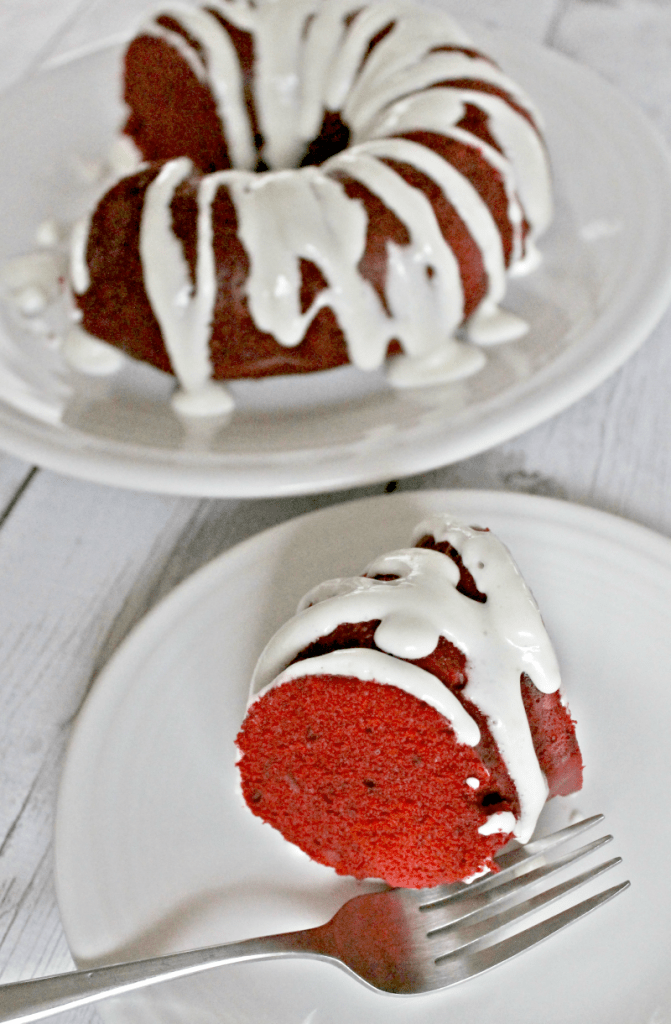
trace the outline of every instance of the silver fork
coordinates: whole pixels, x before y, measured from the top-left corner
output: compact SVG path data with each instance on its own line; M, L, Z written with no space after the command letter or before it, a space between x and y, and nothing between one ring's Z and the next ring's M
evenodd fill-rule
M551 857L556 848L604 819L598 814L497 858L501 870L471 882L421 890L395 889L358 896L348 901L327 924L310 929L251 939L211 947L0 986L0 1022L30 1022L110 996L230 963L284 957L303 957L329 961L371 987L388 993L408 995L446 988L477 975L512 958L601 905L630 885L627 880L520 932L492 943L501 930L561 897L621 862L619 856L515 904L515 899L548 876L596 850L612 839L610 834L559 858Z

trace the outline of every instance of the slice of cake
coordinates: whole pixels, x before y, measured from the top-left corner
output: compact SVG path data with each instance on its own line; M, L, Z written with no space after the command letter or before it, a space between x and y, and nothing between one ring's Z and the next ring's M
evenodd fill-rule
M462 880L497 867L492 857L512 838L527 842L548 797L576 792L582 785L582 761L572 720L561 690L556 658L536 604L505 546L491 532L439 515L418 525L410 547L377 558L360 577L330 581L315 588L301 601L297 614L272 637L257 664L247 716L237 737L242 792L250 809L316 860L341 874L382 879L392 886L425 887Z

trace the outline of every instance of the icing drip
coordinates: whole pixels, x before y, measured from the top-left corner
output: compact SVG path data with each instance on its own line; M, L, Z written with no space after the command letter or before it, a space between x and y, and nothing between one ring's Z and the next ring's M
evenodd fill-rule
M484 836L499 833L506 834L514 830L515 822L514 815L510 812L501 812L491 815L488 819L486 823L478 828L478 832Z
M287 348L299 344L317 311L327 305L334 311L347 340L350 361L363 370L376 368L383 362L390 340L398 338L408 356L429 357L429 363L408 376L406 385L417 382L419 372L437 370L436 358L446 365L449 380L481 367L483 361L450 339L464 315L464 302L458 264L439 228L430 202L383 161L384 157L405 162L427 174L449 193L457 210L486 254L490 302L501 296L506 285L500 237L487 208L471 185L452 167L434 153L409 140L391 139L363 144L333 158L322 170L314 167L256 175L227 170L203 177L199 186L198 252L196 289L193 297L185 257L171 229L170 205L176 189L188 176L192 166L183 158L168 163L148 189L142 217L141 250L147 294L160 325L176 376L188 391L204 386L211 374L208 349L212 311L216 295L216 275L212 247L212 203L219 186L227 188L235 206L239 236L249 256L250 270L246 288L250 311L258 328L272 333ZM347 196L341 183L331 176L340 171L362 183L407 225L411 243L401 246L389 242L385 308L370 283L357 271L366 243L367 220L361 204ZM300 309L300 259L310 260L319 268L329 287L320 291L306 311Z
M456 123L464 116L464 104L455 94L456 90L436 88L401 100L389 107L370 129L370 138L386 137L419 130L433 132L476 149L490 166L499 174L503 183L507 200L507 217L513 229L513 247L510 274L522 259L526 248L523 236L523 225L524 215L517 195L515 177L510 161L491 145L459 127Z
M184 157L165 164L147 189L140 229L140 249L146 292L161 329L165 345L175 373L185 391L195 395L207 391L209 396L215 386L210 383L212 368L209 356L209 337L216 293L216 271L212 240L212 223L211 208L218 184L216 175L207 176L201 181L198 194L197 256L194 287L182 248L172 230L171 203L178 186L187 179L192 170L191 162ZM223 397L215 411L228 411L230 403ZM178 406L188 414L192 406L177 398ZM211 409L209 400L205 405L205 415ZM203 411L203 404L196 403L196 411Z
M474 239L482 255L488 278L487 298L495 303L503 297L506 285L504 260L501 237L490 211L472 184L449 163L426 147L405 139L390 139L367 142L356 149L377 158L378 162L386 158L409 164L426 175L439 186L443 194L447 196ZM407 225L413 224L412 214L406 206L399 211ZM441 235L435 244L448 248ZM424 251L429 248L424 241Z
M90 224L90 218L83 218L75 223L71 233L70 252L70 281L75 294L84 294L90 286L90 277L86 254Z
M140 231L140 250L146 291L159 323L167 350L176 374L187 389L196 390L208 380L211 374L207 346L202 344L204 336L208 337L215 296L214 258L211 246L211 220L208 216L209 204L204 209L199 191L198 240L198 254L195 289L191 282L188 266L181 245L172 230L171 203L178 186L184 182L192 171L191 162L185 157L166 163L147 189Z
M279 629L260 656L250 688L254 696L268 686L306 674L306 661L289 667L289 676L282 674L299 653L318 638L329 634L341 624L379 620L374 640L381 651L404 666L393 679L382 679L418 695L409 685L411 665L400 659L419 659L432 653L443 636L466 655L468 680L464 694L485 716L519 796L520 816L513 831L520 842L528 841L547 796L547 786L536 756L521 695L520 676L526 672L541 692L558 691L560 682L556 658L534 600L505 546L489 532L464 526L444 515L421 522L415 531L413 541L431 533L438 542L447 541L459 553L478 590L487 595L486 603L475 601L457 590L461 572L455 562L435 549L405 548L377 558L367 567L365 576L327 581L314 588L301 601L296 616ZM369 674L359 678L379 678L364 659ZM396 576L393 580L375 580L374 576Z
M216 17L202 9L181 6L165 8L165 12L181 24L201 47L201 54L180 34L154 22L145 27L144 32L159 37L179 51L201 82L209 84L216 106L222 129L229 143L234 166L251 169L255 167L257 157L245 104L242 80L236 50L228 34Z
M366 235L366 216L360 205L349 200L342 186L315 168L304 168L298 172L276 172L250 177L230 173L226 180L236 209L240 238L250 258L250 272L247 284L248 302L257 327L272 332L283 345L292 346L299 344L318 309L328 305L334 310L347 338L351 361L364 370L381 365L390 336L386 315L373 288L356 270L364 251ZM303 314L300 309L300 257L311 261L319 267L328 284Z
M491 301L482 303L476 312L469 320L467 324L467 335L470 341L482 346L492 345L514 340L525 335L528 330L528 324L516 315L499 307Z
M463 316L463 292L456 258L442 236L430 203L421 191L412 187L390 168L363 147L356 147L335 158L327 167L341 168L376 194L388 209L392 210L407 228L410 239L409 245L402 247L392 242L387 243L388 259L385 295L392 322L387 325L387 340L397 337L409 355L422 356L451 335Z
M68 363L75 369L93 376L105 376L114 374L122 367L125 357L120 350L101 341L89 335L74 325L67 334L63 342L63 354Z
M329 675L350 677L399 687L438 710L451 724L459 742L472 746L479 742L480 732L477 724L450 691L435 676L418 667L399 660L379 651L365 649L336 650L321 656L303 660L288 667L266 687L254 694L250 702L260 698L271 689L289 681L309 675Z
M396 388L408 388L443 384L463 379L479 371L485 365L486 357L478 348L449 338L445 344L424 357L410 357L403 355L394 356L390 359L387 373L390 381Z
M491 131L513 167L519 197L525 212L531 239L536 239L549 225L553 212L552 195L547 154L540 136L535 130L524 130L525 119L519 115L502 99L496 96L464 90L462 94L464 102L476 105L487 114Z

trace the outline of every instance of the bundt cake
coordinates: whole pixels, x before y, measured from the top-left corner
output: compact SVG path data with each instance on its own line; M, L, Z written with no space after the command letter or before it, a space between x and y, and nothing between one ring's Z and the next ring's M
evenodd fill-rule
M351 363L364 370L379 368L390 354L390 379L399 386L438 382L474 373L486 360L479 346L520 337L527 325L500 307L509 274L530 270L537 261L536 241L551 217L550 173L538 115L524 93L443 13L398 0L367 4L356 0L215 0L205 8L168 7L149 21L126 48L123 96L130 112L123 130L138 152L138 170L116 182L73 236L72 284L82 330L177 376L183 390L182 407L198 411L198 393L214 394L211 381L321 370ZM470 344L453 336L463 324Z
M413 537L414 546L376 558L363 576L326 582L305 595L296 615L272 637L257 663L247 713L237 738L242 792L250 809L314 859L341 874L382 879L392 886L423 887L463 880L496 867L494 854L513 837L523 843L530 838L546 799L575 792L582 786L582 761L573 722L561 692L556 659L537 606L504 545L490 531L467 527L442 514L420 524Z

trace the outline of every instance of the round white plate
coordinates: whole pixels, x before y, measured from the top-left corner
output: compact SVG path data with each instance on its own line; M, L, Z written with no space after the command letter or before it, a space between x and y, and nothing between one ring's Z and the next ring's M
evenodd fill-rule
M309 587L324 579L360 572L374 555L407 544L411 528L432 511L449 510L471 523L491 526L508 543L536 595L557 648L586 766L583 792L548 804L538 830L549 831L581 815L605 813L605 828L616 836L604 858L621 855L624 863L583 892L587 895L629 878L633 886L614 901L517 960L448 991L409 999L372 993L332 966L304 960L235 965L99 1004L106 1024L409 1024L481 1023L518 1024L627 1024L667 1020L671 1014L671 988L667 960L671 883L665 867L671 836L668 808L668 738L671 733L668 667L671 662L671 542L629 522L571 504L526 495L471 491L418 491L365 499L309 514L264 532L225 553L174 591L131 635L98 680L76 724L61 785L56 832L56 880L65 931L76 959L84 965L316 925L364 886L313 863L247 810L237 790L234 739L243 716L251 668L264 643Z
M161 492L221 496L284 495L332 490L410 475L470 456L530 428L586 394L631 355L655 326L671 295L671 165L654 129L627 100L588 69L524 39L478 29L475 35L528 90L544 114L556 182L556 219L542 246L546 261L537 273L513 283L506 303L529 321L532 329L524 340L490 350L486 369L469 380L445 386L396 392L387 385L382 373L365 374L348 367L320 374L232 384L239 407L230 425L184 424L169 408L171 377L135 363L111 379L91 379L67 370L58 351L46 347L42 339L0 321L0 445L27 460L95 481ZM82 186L82 171L104 156L123 114L116 98L120 49L111 47L39 73L0 98L0 177L6 210L0 230L0 261L34 247L34 231L43 218L55 215L70 221L100 186Z

